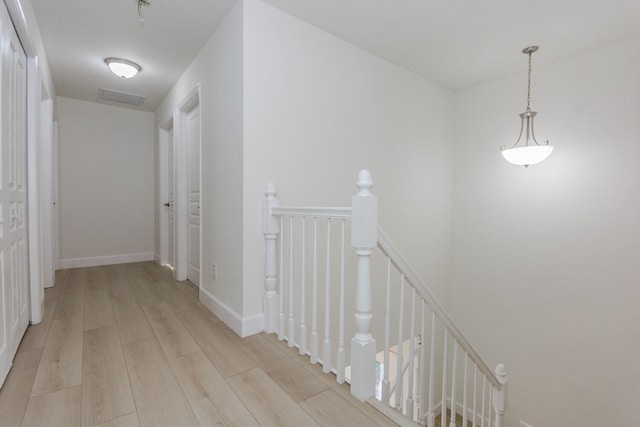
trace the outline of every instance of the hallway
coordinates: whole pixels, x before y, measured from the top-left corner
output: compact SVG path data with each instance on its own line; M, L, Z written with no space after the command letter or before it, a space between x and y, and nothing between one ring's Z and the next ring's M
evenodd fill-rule
M336 384L334 375L323 375L320 365L313 365L271 335L261 334L241 339L197 300L197 292L183 282L174 282L169 269L148 262L57 271L56 287L45 290L46 308L44 322L28 328L15 358L13 367L0 394L0 426L113 426L298 425L395 425L373 408L350 397L348 386Z

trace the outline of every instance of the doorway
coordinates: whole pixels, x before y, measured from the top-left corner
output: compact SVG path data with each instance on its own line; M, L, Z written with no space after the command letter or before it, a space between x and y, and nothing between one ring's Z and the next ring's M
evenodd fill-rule
M201 125L200 88L198 85L174 111L173 116L166 124L159 129L160 195L162 202L160 208L160 264L173 266L174 278L181 281L187 280L198 288L201 282L201 215Z

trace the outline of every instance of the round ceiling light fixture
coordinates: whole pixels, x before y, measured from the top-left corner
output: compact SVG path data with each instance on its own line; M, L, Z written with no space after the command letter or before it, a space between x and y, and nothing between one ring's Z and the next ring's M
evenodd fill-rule
M141 67L137 64L131 61L119 58L106 58L105 62L111 71L117 76L123 78L131 78L138 74L137 73L141 71Z

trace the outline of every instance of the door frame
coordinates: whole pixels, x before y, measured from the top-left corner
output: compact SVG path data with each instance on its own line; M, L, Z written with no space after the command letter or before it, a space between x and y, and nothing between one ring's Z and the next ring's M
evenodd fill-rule
M168 121L159 128L159 154L158 159L159 163L158 167L159 175L159 199L157 208L159 209L159 239L160 243L159 264L164 266L169 264L168 256L169 252L168 241L168 229L169 223L167 210L164 205L168 200L169 195L168 180L168 156L169 158L168 148L170 132L173 132L173 116Z
M199 179L199 185L202 190L202 119L201 86L199 82L174 110L173 118L174 176L175 181L174 192L174 224L175 228L174 239L175 247L174 251L175 261L174 276L176 280L182 281L187 279L187 264L188 254L187 250L188 238L188 206L187 135L186 127L188 113L197 105L200 109L200 140L198 144ZM199 265L202 266L202 220L204 214L201 208L201 220L199 232L200 258ZM202 284L202 269L201 267L199 280ZM202 199L202 191L199 195ZM202 208L202 200L200 205Z
M54 248L54 213L53 215L54 187L55 183L53 135L53 102L43 82L42 81L40 95L40 132L39 145L40 157L41 196L42 207L41 211L42 239L42 276L44 288L48 288L53 286L55 281Z
M38 165L40 154L40 119L41 87L48 88L48 93L53 94L52 88L43 83L43 79L40 73L36 47L30 33L25 13L19 0L4 0L14 27L27 57L27 192L28 214L27 218L28 250L29 265L28 269L29 279L30 319L32 324L41 323L44 311L44 290L41 266L42 266L42 240L40 219L42 212L40 202L41 193L40 182L41 172Z

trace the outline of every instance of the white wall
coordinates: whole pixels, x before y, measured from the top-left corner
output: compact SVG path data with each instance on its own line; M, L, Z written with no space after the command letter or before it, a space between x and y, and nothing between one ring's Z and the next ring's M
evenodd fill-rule
M261 298L264 291L264 240L261 230L261 205L266 184L271 181L277 184L282 204L350 206L358 171L364 168L371 170L375 185L373 191L379 196L380 222L427 283L443 298L449 279L450 253L451 168L453 128L452 94L447 90L257 0L245 0L244 45L245 51L244 74L244 300L243 314L248 317L261 312Z
M213 297L217 303L225 306L234 317L241 318L242 310L242 247L243 241L242 218L242 135L242 95L243 91L242 76L242 2L238 2L229 13L180 78L155 112L155 125L157 129L170 121L174 110L197 85L201 83L201 94L202 186L201 190L202 276L201 288L207 297ZM218 267L217 281L212 278L212 265L215 261Z
M515 141L526 99L526 74L514 75L456 94L456 135L454 185L452 306L455 319L490 363L504 362L510 372L506 425L515 426L520 418L536 426L638 426L637 403L640 399L640 342L637 335L640 322L640 168L637 161L640 157L640 83L637 71L640 67L640 40L634 40L537 69L534 57L532 108L537 111L536 132L539 139L549 139L556 149L547 161L527 169L510 165L501 158L498 147Z
M171 120L173 110L197 84L201 83L202 141L202 195L203 271L201 289L237 322L231 325L239 333L251 333L261 328L264 285L264 242L261 225L261 205L266 184L271 180L277 183L284 201L299 204L320 203L349 206L358 171L366 167L372 171L381 200L381 221L417 265L423 265L423 278L442 291L448 282L451 187L452 96L450 92L256 0L247 0L237 3L155 112L156 129ZM218 266L218 279L212 280L211 265L215 261Z
M76 265L79 258L93 258L96 264L104 257L125 256L152 259L154 244L154 167L153 117L151 113L66 98L57 97L57 108L59 127L60 249L63 268Z

